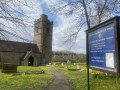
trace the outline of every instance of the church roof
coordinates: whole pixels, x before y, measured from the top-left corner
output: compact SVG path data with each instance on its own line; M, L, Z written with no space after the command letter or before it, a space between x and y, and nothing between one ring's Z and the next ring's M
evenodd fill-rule
M36 44L28 43L18 42L10 41L0 40L0 52L15 52L24 53L31 50L32 48L32 52L35 53L40 53L38 48Z

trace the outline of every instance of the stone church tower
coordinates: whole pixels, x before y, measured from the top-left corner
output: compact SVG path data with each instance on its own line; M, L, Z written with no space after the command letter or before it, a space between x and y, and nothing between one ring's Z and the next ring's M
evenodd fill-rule
M53 22L52 22L48 20L48 16L43 14L42 14L40 18L41 19L36 20L34 26L34 43L37 44L38 47L40 52L41 52L41 60L42 58L41 63L42 64L49 64L47 63L51 62L52 56L52 38L53 26Z

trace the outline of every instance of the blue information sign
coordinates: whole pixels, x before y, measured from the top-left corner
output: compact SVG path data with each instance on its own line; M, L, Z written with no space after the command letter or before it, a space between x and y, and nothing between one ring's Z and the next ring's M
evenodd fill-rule
M116 58L115 43L115 37L114 28L114 24L112 24L114 23L110 24L101 28L98 29L94 31L88 33L88 43L89 59L89 63L90 67L103 69L111 71L116 72Z

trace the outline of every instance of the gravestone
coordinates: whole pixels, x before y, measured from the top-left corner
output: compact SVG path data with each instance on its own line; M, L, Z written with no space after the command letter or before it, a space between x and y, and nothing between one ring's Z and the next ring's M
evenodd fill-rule
M68 70L68 67L66 65L66 70Z
M57 63L53 63L54 67L56 64Z
M90 70L90 74L91 73L94 71L92 69L88 69Z
M51 63L48 64L51 65Z
M61 65L64 66L64 63L62 61Z
M80 65L77 65L77 69L80 69Z
M76 65L76 63L73 64Z
M69 60L66 62L69 64L72 62Z
M17 64L5 63L4 62L2 69L2 73L17 73Z

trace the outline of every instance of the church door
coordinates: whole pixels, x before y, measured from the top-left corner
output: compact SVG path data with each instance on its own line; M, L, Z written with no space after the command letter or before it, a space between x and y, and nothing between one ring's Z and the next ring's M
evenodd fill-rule
M32 57L30 57L28 61L28 66L33 66L34 62L34 58Z

